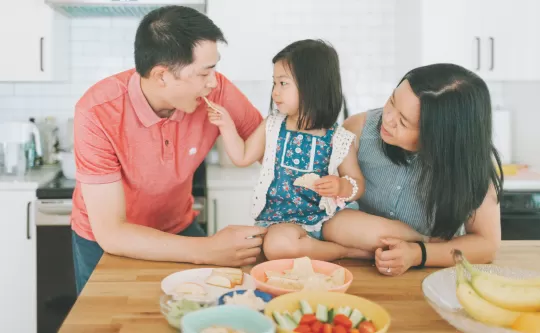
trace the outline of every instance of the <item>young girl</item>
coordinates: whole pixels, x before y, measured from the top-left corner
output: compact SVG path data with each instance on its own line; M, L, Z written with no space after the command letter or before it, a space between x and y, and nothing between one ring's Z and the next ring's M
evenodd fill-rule
M303 40L292 43L274 57L273 84L271 104L277 107L248 139L245 143L237 133L233 122L225 109L215 104L209 104L209 121L219 127L226 150L234 164L241 167L250 165L262 159L261 175L254 192L252 213L257 225L268 227L263 246L264 254L269 260L307 256L316 259L329 261L345 257L363 257L369 254L362 250L349 248L322 240L322 225L331 218L349 202L357 200L364 192L364 180L352 144L356 136L336 123L341 109L344 104L338 55L330 45L318 40ZM308 174L307 178L320 178L307 187L295 185L295 180Z

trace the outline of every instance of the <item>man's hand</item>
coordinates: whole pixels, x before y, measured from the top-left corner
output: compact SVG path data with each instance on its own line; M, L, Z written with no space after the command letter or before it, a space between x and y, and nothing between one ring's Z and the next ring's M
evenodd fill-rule
M201 263L224 266L240 266L249 265L255 263L261 251L261 247L263 242L263 238L267 231L267 228L252 226L228 226L215 234L205 239L206 245L202 248L207 250L201 253Z

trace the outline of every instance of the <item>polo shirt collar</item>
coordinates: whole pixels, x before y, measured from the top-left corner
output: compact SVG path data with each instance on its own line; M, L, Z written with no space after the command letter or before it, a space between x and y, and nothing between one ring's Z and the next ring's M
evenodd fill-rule
M140 75L136 72L134 72L129 81L128 86L128 93L134 110L137 116L141 122L145 127L149 127L158 123L164 119L157 116L157 115L149 104L144 95L142 91L141 84L141 79ZM169 119L179 121L183 118L183 113L176 110L173 114Z

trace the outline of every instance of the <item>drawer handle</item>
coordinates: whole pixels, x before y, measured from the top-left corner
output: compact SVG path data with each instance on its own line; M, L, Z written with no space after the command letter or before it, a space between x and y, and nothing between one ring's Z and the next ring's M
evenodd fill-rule
M26 228L26 237L29 241L31 239L30 226L30 213L31 203L33 202L28 202L27 207L27 211Z
M43 73L44 71L44 66L43 55L44 41L44 37L41 37L40 40L40 69Z

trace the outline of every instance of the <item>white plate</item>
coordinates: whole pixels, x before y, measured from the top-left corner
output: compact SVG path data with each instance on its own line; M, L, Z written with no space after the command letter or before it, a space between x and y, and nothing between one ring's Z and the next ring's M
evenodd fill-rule
M204 282L208 276L212 273L213 268L201 268L199 269L192 269L174 273L164 278L161 283L161 288L163 292L169 295L174 295L173 290L182 283L189 282L196 283L204 287L211 297L219 298L223 294L233 290L244 289L256 289L255 279L248 274L244 273L243 284L232 288L225 288L209 285Z
M464 333L516 333L514 330L486 325L475 320L468 316L458 301L456 294L456 269L453 267L440 270L427 276L422 283L422 288L424 295L428 302L441 317L447 321L453 326ZM530 271L516 268L504 267L493 265L472 265L482 271L493 273L500 275L520 279L540 277L540 272Z

